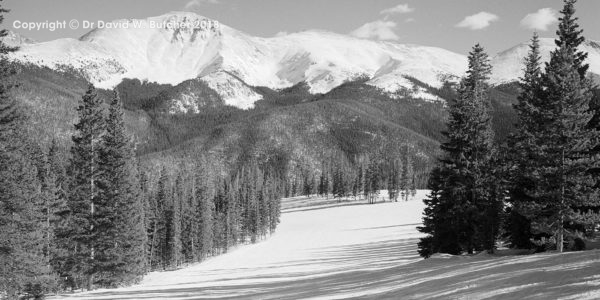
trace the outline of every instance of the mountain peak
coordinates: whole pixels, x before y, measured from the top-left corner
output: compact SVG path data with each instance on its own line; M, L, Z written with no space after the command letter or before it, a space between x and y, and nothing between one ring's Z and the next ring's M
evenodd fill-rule
M144 35L157 34L162 34L166 36L173 35L171 39L182 41L189 41L193 42L198 34L203 32L208 33L210 32L220 34L220 23L216 21L197 14L192 12L174 11L162 15L141 19L120 19L105 23L81 37L80 40L90 42L107 35L117 39L121 35L127 35L132 33Z
M13 31L8 30L7 32L7 36L5 36L2 40L7 46L12 47L19 47L23 45L36 43L36 41Z

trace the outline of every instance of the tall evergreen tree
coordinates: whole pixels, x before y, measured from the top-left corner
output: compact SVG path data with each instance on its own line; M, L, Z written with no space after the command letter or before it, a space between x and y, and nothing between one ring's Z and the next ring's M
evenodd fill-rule
M168 258L168 242L167 226L168 220L166 215L171 201L171 193L168 172L165 167L161 170L156 192L153 211L154 219L152 229L150 257L150 260L153 266L162 268L163 270L167 268Z
M114 286L134 282L142 277L144 270L144 252L145 236L143 224L144 207L139 198L138 184L136 180L134 155L130 140L126 132L122 105L118 94L115 90L114 96L110 104L109 113L106 123L106 132L103 137L99 160L100 174L98 185L100 203L97 206L98 213L95 221L99 231L96 237L98 248L96 252L97 271L104 274L96 281L103 286ZM99 251L101 246L104 251Z
M473 253L480 250L491 249L488 241L492 239L489 235L495 233L484 230L482 223L485 216L491 214L486 211L495 205L489 205L499 200L492 197L490 188L494 183L489 171L489 163L493 153L493 135L489 113L488 86L487 81L491 72L491 67L488 56L480 45L475 45L469 55L469 69L459 88L459 96L449 104L450 117L448 123L448 129L445 133L447 141L441 145L444 152L439 171L430 177L430 185L436 187L437 192L424 202L429 206L425 218L425 226L418 229L422 232L427 233L429 237L422 239L420 254L427 256L440 251L456 254L463 252ZM445 176L434 176L440 173ZM443 227L443 231L435 230Z
M536 163L543 159L538 148L541 143L535 133L540 131L541 125L539 121L541 117L540 105L543 104L540 100L542 90L541 83L541 59L538 36L536 32L532 38L528 55L525 59L524 75L520 79L521 93L518 98L518 102L513 106L519 119L515 127L515 133L511 135L508 142L511 150L508 154L509 185L510 205L508 214L507 230L512 247L525 248L530 248L532 245L530 241L532 237L530 219L536 213L534 207L536 207L535 196L535 169Z
M43 292L43 286L42 277L47 277L48 269L46 236L47 230L44 211L45 205L43 195L39 193L41 186L40 175L43 171L43 160L34 158L34 153L30 150L37 146L27 136L25 129L27 122L26 115L15 99L9 93L15 84L13 77L15 70L6 55L18 49L9 46L4 43L2 38L6 37L8 33L4 28L0 33L0 267L0 294L4 294L10 298L18 298L18 294L25 292L39 294ZM0 24L4 19L4 14L9 11L0 6Z
M167 247L166 260L166 265L170 268L175 268L179 266L181 262L181 252L182 248L181 241L181 209L180 209L182 198L183 184L181 174L179 174L176 179L172 195L165 212L166 224L166 243Z
M198 248L200 258L202 259L212 254L214 236L213 235L214 230L213 229L215 210L213 199L209 193L208 187L207 176L204 170L199 170L196 175L196 192L195 196L198 207L196 208L199 219L196 221L199 223Z
M94 248L98 231L95 218L96 210L96 204L99 200L98 196L97 181L100 175L99 157L102 146L102 137L105 131L105 123L102 106L102 101L98 96L93 85L90 85L86 93L82 98L77 109L79 120L75 127L75 133L72 138L73 144L71 148L71 159L69 171L71 176L70 194L68 203L71 213L69 217L69 235L74 243L74 247L69 255L73 263L71 273L84 285L89 289L93 286L94 263L95 257Z
M598 207L598 191L596 187L596 178L589 172L598 166L598 159L596 155L591 154L593 149L598 146L598 133L595 129L587 127L593 115L589 112L591 96L591 85L586 76L587 65L583 65L586 54L579 51L577 47L584 41L574 16L574 0L566 0L559 26L557 44L558 48L552 52L550 60L546 65L546 72L542 75L541 84L543 90L539 107L540 112L538 122L545 125L534 133L537 137L538 146L542 156L536 165L536 183L534 196L538 205L538 211L532 225L535 230L553 234L556 239L557 250L562 252L565 235L565 226L574 223L585 225L597 221L588 207Z

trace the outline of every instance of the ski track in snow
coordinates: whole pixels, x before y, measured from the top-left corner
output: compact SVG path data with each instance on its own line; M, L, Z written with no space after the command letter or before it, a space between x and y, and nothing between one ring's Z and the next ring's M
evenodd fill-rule
M422 236L415 228L420 225L425 191L419 191L415 200L406 202L336 206L327 205L290 209L282 214L282 222L273 236L257 244L241 246L227 253L177 271L149 273L140 284L132 287L67 295L53 299L310 299L343 299L348 298L387 299L600 299L600 253L596 250L576 253L554 254L550 253L522 256L494 256L483 254L468 257L441 255L425 260L419 258L416 251L418 238Z

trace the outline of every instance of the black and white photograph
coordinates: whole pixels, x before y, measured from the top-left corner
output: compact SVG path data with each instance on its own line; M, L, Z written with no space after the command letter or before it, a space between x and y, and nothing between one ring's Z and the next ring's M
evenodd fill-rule
M407 299L491 299L600 300L600 0L0 0L0 300L131 300L254 299L260 300Z

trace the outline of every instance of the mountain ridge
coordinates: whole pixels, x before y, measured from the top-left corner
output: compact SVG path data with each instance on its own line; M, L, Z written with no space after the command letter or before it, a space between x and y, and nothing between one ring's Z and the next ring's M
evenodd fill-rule
M463 76L467 65L466 56L440 48L362 39L322 30L311 30L270 37L255 37L194 13L188 12L171 12L164 15L142 19L124 19L113 21L117 24L135 24L140 28L123 27L95 29L76 39L61 39L39 43L31 42L22 38L21 50L10 56L23 64L31 64L57 70L72 69L100 88L111 89L127 78L158 83L176 85L191 79L200 79L219 94L225 104L244 109L252 108L263 96L251 87L266 87L276 91L306 82L312 95L326 93L346 82L368 76L367 84L374 86L389 94L411 92L422 99L437 101L438 97L407 79L414 78L430 86L438 88L446 81L456 81ZM517 80L522 71L522 60L527 51L527 43L521 43L492 57L493 73L490 80L495 85ZM585 46L590 55L590 71L600 75L600 47L598 42L590 41ZM542 39L543 56L547 59L553 39ZM198 111L197 107L190 108L188 99L186 103L174 104L183 109L172 112ZM150 28L152 24L174 24L174 28Z

